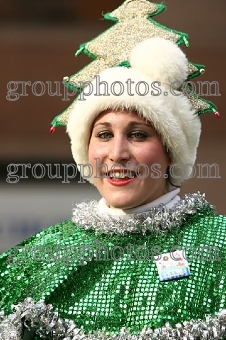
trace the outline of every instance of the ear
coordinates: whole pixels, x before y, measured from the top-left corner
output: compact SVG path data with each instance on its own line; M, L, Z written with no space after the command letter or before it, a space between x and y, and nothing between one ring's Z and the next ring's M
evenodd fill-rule
M165 147L165 152L168 160L168 164L167 173L169 172L169 167L173 164L172 159L172 157L168 147Z

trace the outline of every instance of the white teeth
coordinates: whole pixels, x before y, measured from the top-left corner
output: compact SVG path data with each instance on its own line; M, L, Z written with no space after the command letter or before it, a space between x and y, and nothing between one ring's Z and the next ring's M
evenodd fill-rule
M134 174L130 172L124 172L126 173L120 172L116 172L118 171L111 173L110 172L110 177L113 178L133 178L134 176Z
M120 178L121 178L125 177L123 173L118 172L114 172L113 177Z

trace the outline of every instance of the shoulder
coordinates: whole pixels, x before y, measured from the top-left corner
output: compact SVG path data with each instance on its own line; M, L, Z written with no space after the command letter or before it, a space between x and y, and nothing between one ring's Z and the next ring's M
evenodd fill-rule
M54 256L63 257L64 255L63 251L66 246L70 246L68 241L71 237L73 240L73 244L78 244L87 238L85 231L75 225L71 220L68 220L52 226L38 233L27 239L0 255L0 310L2 309L9 313L11 310L11 305L19 301L21 301L30 294L32 294L39 300L42 296L44 289L42 286L56 273L64 273L67 269L63 261L56 263Z
M207 228L216 232L219 234L223 233L222 234L226 237L226 216L217 214L218 213L211 213L207 212L203 211L205 212L200 212L198 215L197 223L200 227Z
M186 240L187 244L195 246L201 251L202 250L215 252L220 254L220 259L226 257L226 216L217 214L214 212L204 210L197 213L186 220L182 229L182 233L184 240ZM223 270L223 262L222 265Z
M1 254L0 255L0 260L6 257L12 253L15 253L16 250L22 247L39 244L41 242L45 242L50 241L50 238L56 239L60 238L65 235L63 234L68 234L68 230L71 230L76 227L72 221L71 220L67 220L51 226L26 239L21 242L7 251Z

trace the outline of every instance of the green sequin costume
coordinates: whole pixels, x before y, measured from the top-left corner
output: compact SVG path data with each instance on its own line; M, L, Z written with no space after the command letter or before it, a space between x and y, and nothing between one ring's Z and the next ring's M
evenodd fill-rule
M151 334L155 328L169 332L177 326L178 331L174 339L204 339L203 331L209 331L207 339L215 339L214 330L218 331L218 338L226 339L225 327L222 334L222 322L226 320L225 314L221 321L215 317L209 327L196 329L193 323L200 318L204 323L208 314L213 317L226 307L226 218L216 214L210 205L198 193L197 196L191 205L187 204L192 195L179 202L177 210L163 211L161 216L165 215L165 222L169 221L169 214L176 222L172 225L165 224L165 230L161 229L161 224L156 223L159 213L157 208L153 218L145 216L148 227L138 219L138 230L110 233L108 229L101 231L85 224L82 220L80 226L69 220L53 226L24 241L18 246L0 256L0 310L4 311L7 317L12 311L12 304L18 304L28 297L32 298L36 304L41 299L53 306L53 310L59 313L60 318L72 320L76 325L77 333L70 332L58 333L56 325L42 333L45 339L79 339L83 338L108 339L113 335L128 339L128 333L143 339L166 339L159 332ZM176 244L179 249L187 249L186 255L188 259L191 273L189 277L161 282L159 278L155 260L157 255L170 252L174 249ZM42 328L29 317L30 332L26 328L20 329L20 336L14 339L41 339L36 331ZM185 322L184 327L193 332L193 337L184 337L178 333L184 321L190 322L190 327ZM98 331L103 336L91 335ZM182 208L185 213L178 215ZM160 328L169 323L168 328ZM123 337L123 329L127 334ZM58 334L66 334L67 338ZM139 335L143 329L143 336ZM103 230L105 223L103 218Z

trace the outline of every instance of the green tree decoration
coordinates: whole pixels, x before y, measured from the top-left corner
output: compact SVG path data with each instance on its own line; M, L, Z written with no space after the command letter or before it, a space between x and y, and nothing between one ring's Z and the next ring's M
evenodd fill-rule
M152 37L161 37L179 44L183 43L189 48L188 35L166 27L154 21L152 17L156 16L166 9L165 5L153 3L147 0L125 0L122 5L112 12L104 15L105 19L113 21L115 24L110 28L89 42L82 44L76 53L76 57L83 53L94 59L91 63L75 74L69 77L64 77L63 81L65 86L74 91L80 92L85 87L85 83L94 80L97 75L105 69L110 67L121 66L131 67L128 60L133 48L142 41ZM216 106L210 102L200 98L192 92L189 97L191 101L191 105L196 111L200 115L207 112L216 112ZM50 132L54 132L56 126L66 126L71 111L76 103L76 98L69 107L61 114L56 117L52 122L52 127ZM198 76L205 71L203 65L189 63L189 73L188 80Z

